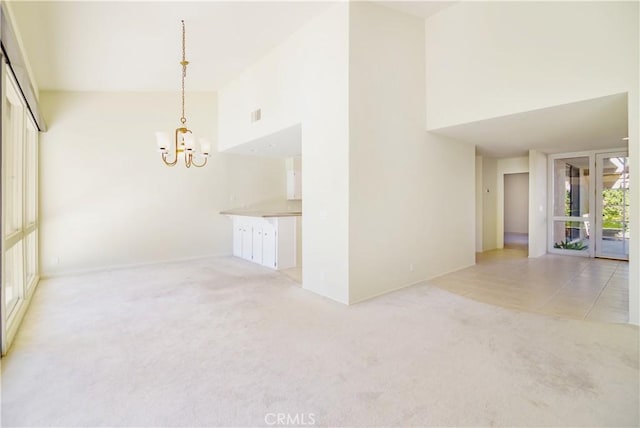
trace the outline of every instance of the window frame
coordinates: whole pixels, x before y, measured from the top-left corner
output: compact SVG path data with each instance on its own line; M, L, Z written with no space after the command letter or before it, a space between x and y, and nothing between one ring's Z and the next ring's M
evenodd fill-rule
M1 109L2 114L1 127L2 148L0 152L0 179L2 183L0 192L3 218L0 227L0 265L2 269L0 273L0 305L1 339L2 355L6 353L17 331L39 281L39 255L38 240L39 218L38 198L39 186L38 180L39 136L38 127L30 113L23 95L9 65L2 61L0 75L1 83ZM8 191L10 174L19 177L19 186L14 186L12 192ZM18 296L14 304L8 301L8 281L12 281L12 293ZM10 111L19 113L19 117L12 115L8 117L6 113L8 103L20 106L14 109L10 106ZM12 211L19 203L19 218ZM7 214L11 214L12 218L8 219ZM11 259L12 265L7 264ZM19 194L15 194L17 188Z

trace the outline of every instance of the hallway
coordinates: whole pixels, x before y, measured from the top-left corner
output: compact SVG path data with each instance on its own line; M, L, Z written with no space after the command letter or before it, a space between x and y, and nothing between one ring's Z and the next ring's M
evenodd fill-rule
M614 323L628 323L628 262L603 259L550 255L529 259L526 250L514 248L477 253L477 265L433 279L429 284L474 300L502 307L566 318Z

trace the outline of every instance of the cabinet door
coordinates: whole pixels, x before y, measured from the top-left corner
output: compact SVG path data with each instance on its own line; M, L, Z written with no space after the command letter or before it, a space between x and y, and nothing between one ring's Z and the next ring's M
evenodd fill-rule
M262 264L263 260L263 232L261 227L255 227L254 225L253 232L253 246L252 261Z
M251 225L246 225L246 224L242 226L242 258L248 260L252 260L253 247L252 242L253 237L252 234L252 229Z
M263 228L263 233L262 237L263 241L262 250L263 265L272 268L276 268L277 266L276 253L277 255L276 246L276 228L270 225Z
M242 257L243 230L243 227L240 221L236 220L233 224L233 255L237 257Z

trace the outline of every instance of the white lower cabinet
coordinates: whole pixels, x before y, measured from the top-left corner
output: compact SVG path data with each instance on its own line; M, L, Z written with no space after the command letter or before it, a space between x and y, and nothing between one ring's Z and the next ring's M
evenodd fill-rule
M286 269L296 266L296 217L291 216L285 217L254 217L233 215L233 255L254 262L273 269Z
M282 269L295 266L295 259L293 266L282 267L278 267L277 252L278 248L276 240L276 230L272 227L267 227L263 229L262 238L262 264L265 266ZM287 263L283 259L280 264L283 266ZM294 243L295 246L295 240Z
M261 227L253 227L252 251L251 260L256 263L263 264L263 231Z
M241 252L241 257L250 260L252 257L252 229L250 224L243 224L242 226L241 239L242 243Z

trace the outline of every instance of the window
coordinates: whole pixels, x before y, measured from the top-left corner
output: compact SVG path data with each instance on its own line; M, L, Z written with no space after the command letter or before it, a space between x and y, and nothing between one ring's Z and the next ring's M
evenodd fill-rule
M38 281L38 210L37 206L38 130L29 113L24 100L10 69L6 65L3 70L3 91L4 97L2 105L2 205L3 209L2 236L2 279L3 352L5 351L19 323L25 308L25 303L30 297Z

